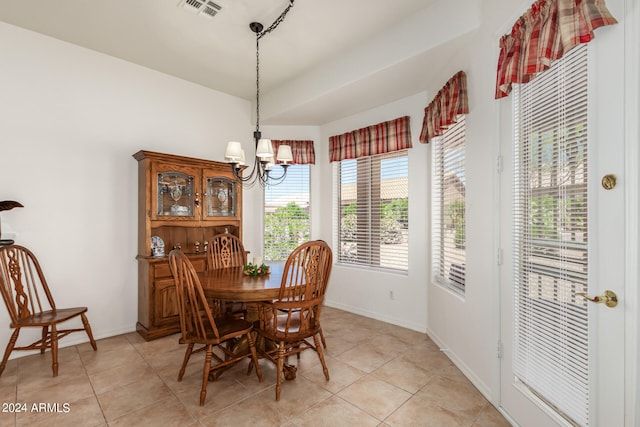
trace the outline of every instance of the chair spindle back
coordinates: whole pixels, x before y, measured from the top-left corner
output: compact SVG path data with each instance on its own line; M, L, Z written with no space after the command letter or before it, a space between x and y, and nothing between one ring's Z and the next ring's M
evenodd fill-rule
M332 266L332 253L330 247L323 241L317 240L304 243L299 246L291 253L286 262L284 269L279 298L281 300L294 301L307 300L316 297L324 297Z
M169 255L169 262L176 286L176 294L182 335L183 339L196 337L205 340L207 337L207 331L213 331L216 337L220 336L211 310L209 306L197 274L191 262L183 252L178 249L173 249Z
M55 310L55 303L52 297L45 278L38 261L34 254L28 249L19 245L0 247L0 291L10 316L12 324L16 324L20 319L24 319L47 310Z
M209 243L208 266L209 269L214 269L243 266L246 265L246 253L243 245L239 238L234 235L226 233L213 236Z

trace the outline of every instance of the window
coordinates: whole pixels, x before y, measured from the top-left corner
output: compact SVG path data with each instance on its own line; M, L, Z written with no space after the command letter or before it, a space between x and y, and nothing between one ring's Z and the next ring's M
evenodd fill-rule
M384 268L403 271L408 271L408 157L407 150L340 161L337 166L338 176L338 238L339 244L338 263Z
M514 213L514 331L514 371L518 380L575 424L586 425L588 421L589 370L587 305L583 299L576 300L575 293L586 292L588 285L588 245L587 182L588 173L587 128L588 103L587 46L580 44L533 81L517 87L515 91Z
M465 199L466 189L465 154L465 115L459 115L456 123L450 126L442 136L434 139L433 154L433 248L433 273L436 281L460 292L464 292L465 286L466 237L465 220Z
M269 261L285 261L293 250L302 243L308 241L310 236L310 214L309 210L310 200L310 183L309 176L310 168L309 164L297 165L289 166L285 180L277 185L265 187L264 198L264 260Z

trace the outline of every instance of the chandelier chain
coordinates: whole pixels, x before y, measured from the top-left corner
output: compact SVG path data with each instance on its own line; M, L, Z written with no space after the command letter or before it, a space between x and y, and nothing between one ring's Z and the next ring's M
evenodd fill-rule
M260 38L259 35L256 38L256 132L259 132L260 114L260 95L259 72L259 40Z
M259 41L262 37L276 29L284 20L286 16L294 4L294 0L290 0L290 3L269 27L262 31L256 32L256 132L259 132L260 114L260 96L259 73L259 67L260 63L259 58Z
M269 163L256 155L253 167L248 175L243 175L242 170L241 163L235 160L231 160L230 162L235 178L244 185L252 186L256 181L263 187L267 185L277 185L285 180L288 165L287 162L281 165L283 170L281 175L275 176L271 173ZM259 127L260 121L260 67L259 42L262 37L276 29L279 24L283 22L287 14L294 5L294 0L289 0L289 4L280 15L268 28L263 31L263 26L258 22L254 22L250 23L250 28L256 35L256 128L254 135L256 150L257 151L261 134Z
M271 32L276 29L278 25L283 22L287 14L294 4L294 0L290 0L290 4L289 4L275 21L267 28L263 31L258 34L257 38L259 39L266 35L266 34Z

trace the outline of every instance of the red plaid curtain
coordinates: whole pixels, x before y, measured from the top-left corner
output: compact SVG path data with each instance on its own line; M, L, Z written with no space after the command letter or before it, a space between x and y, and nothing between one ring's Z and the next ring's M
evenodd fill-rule
M345 133L341 135L331 136L329 139L329 152L330 162L345 160L403 150L412 148L410 125L410 116L405 116L399 118L367 127Z
M420 136L420 141L427 144L432 138L442 135L447 128L452 124L457 122L457 116L460 114L466 114L469 112L467 92L466 75L463 71L459 71L447 82L425 109L422 130Z
M315 164L315 157L314 144L312 140L271 140L274 152L277 156L278 149L280 145L287 145L291 146L293 158L292 164Z
M618 23L606 7L604 0L538 0L532 6L514 25L510 34L502 36L500 42L500 53L498 61L495 98L497 99L508 96L511 91L512 83L526 83L534 79L537 73L547 70L553 61L560 58L574 46L591 41L594 37L594 28Z

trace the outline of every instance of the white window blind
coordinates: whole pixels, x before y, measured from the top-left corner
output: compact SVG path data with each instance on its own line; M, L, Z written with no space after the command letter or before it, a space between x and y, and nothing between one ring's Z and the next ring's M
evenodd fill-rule
M435 280L459 292L464 292L465 286L466 239L465 222L465 199L466 189L465 154L465 115L459 115L456 123L450 126L442 136L433 140L433 198L432 202L433 216L433 272Z
M576 292L587 292L588 248L587 179L588 174L587 129L587 47L582 45L573 49L533 81L515 88L515 186L514 190L515 316L514 372L518 380L574 424L588 425L589 366L587 308L585 300L575 297Z
M340 263L408 271L408 161L407 150L397 152L340 161L338 165L338 200L337 207L339 251L338 259Z
M286 261L290 253L299 245L309 240L310 234L310 181L309 176L310 168L309 164L297 165L289 166L285 180L277 185L265 187L264 196L264 251L263 256L266 261Z

